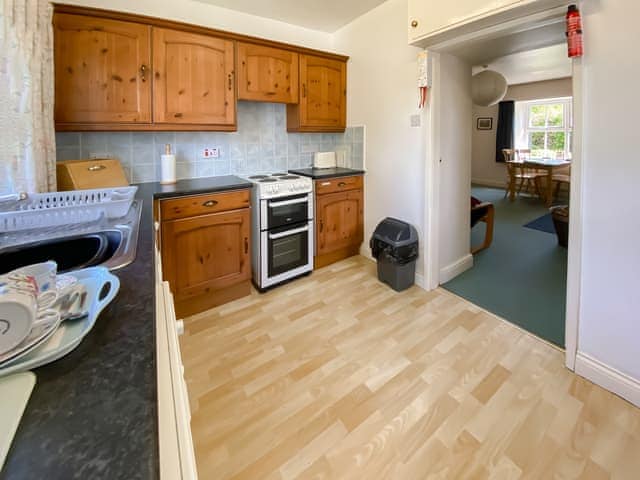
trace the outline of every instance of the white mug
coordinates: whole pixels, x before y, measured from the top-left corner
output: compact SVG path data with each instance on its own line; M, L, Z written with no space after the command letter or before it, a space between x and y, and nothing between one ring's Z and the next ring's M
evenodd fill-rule
M36 301L32 293L16 291L9 289L4 289L0 296L0 353L6 352L12 349L21 343L28 335L34 324L38 310Z
M58 296L56 283L57 263L53 261L49 261L27 266L14 270L5 276L10 280L19 281L24 281L24 277L28 277L35 282L38 305L40 309L45 309L51 307L55 302Z

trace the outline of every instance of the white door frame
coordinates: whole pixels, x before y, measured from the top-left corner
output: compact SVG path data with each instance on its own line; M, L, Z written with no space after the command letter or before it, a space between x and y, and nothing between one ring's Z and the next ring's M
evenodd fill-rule
M583 80L582 63L579 59L573 61L573 113L574 121L573 132L572 173L570 194L571 218L569 229L569 241L567 273L567 297L565 321L565 365L574 371L577 352L580 309L582 251L583 224L582 226L583 206L583 130ZM433 77L427 113L427 150L425 184L425 253L424 257L425 289L430 290L439 287L439 259L440 207L439 201L440 183L440 114L442 106L439 97L441 79L440 74L440 57L438 53L439 45L431 50ZM478 40L495 35L500 29L499 25L465 35L459 41L468 41L470 34ZM532 20L537 20L540 16L533 15L518 19L523 25ZM447 48L456 44L456 39L446 41ZM509 27L514 26L511 20Z

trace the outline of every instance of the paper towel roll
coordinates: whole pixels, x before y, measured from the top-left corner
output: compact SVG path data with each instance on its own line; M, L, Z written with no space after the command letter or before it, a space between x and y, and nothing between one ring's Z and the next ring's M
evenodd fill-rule
M168 143L165 147L165 154L161 156L161 175L160 184L171 184L176 182L176 166L175 155L171 154L171 148Z

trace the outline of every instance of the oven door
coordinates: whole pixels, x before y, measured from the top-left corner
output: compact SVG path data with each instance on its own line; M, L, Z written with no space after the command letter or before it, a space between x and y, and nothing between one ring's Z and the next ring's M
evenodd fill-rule
M270 230L282 227L289 227L293 225L305 222L311 218L312 213L311 196L307 194L264 200L261 203L261 228Z
M263 244L263 269L262 287L266 287L308 272L312 270L313 234L311 221L289 227L261 233Z

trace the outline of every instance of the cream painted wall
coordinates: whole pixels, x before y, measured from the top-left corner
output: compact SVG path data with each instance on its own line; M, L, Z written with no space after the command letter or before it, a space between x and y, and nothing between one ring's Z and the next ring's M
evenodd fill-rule
M484 107L473 105L472 119L472 182L483 185L499 187L505 187L507 174L504 164L495 162L496 139L498 112L498 106ZM549 98L566 97L572 95L572 83L570 78L514 85L510 86L506 95L505 100L526 101ZM476 124L479 117L488 117L493 118L493 129L488 131L477 130Z
M468 232L470 223L470 206L469 202L471 177L471 131L469 122L472 112L471 87L471 65L454 56L443 54L440 58L440 86L439 99L440 107L440 186L439 203L440 227L439 256L440 282L444 283L473 265L473 260L470 254L470 238L468 234L460 235L460 232Z
M424 197L425 137L423 128L410 126L410 115L418 114L416 78L417 74L416 56L420 49L408 46L406 36L407 0L390 0L369 12L335 33L334 48L350 56L348 75L348 125L366 125L365 230L365 243L362 253L369 254L368 241L378 222L387 216L392 216L409 222L416 226L420 235L421 256L424 243ZM417 270L422 273L422 266L419 260Z
M331 35L327 33L299 27L279 21L247 14L192 0L66 0L62 3L147 15L240 33L278 41L286 42L317 49L331 51Z
M640 14L640 3L626 0L609 0L605 2L584 2L583 11L585 38L585 56L583 60L584 87L583 192L582 278L579 328L578 355L585 355L627 376L630 384L635 385L636 402L640 402L640 277L640 232L638 184L640 180L640 159L638 155L637 113L640 109L638 86L640 67L634 47L640 43L640 31L634 23Z

